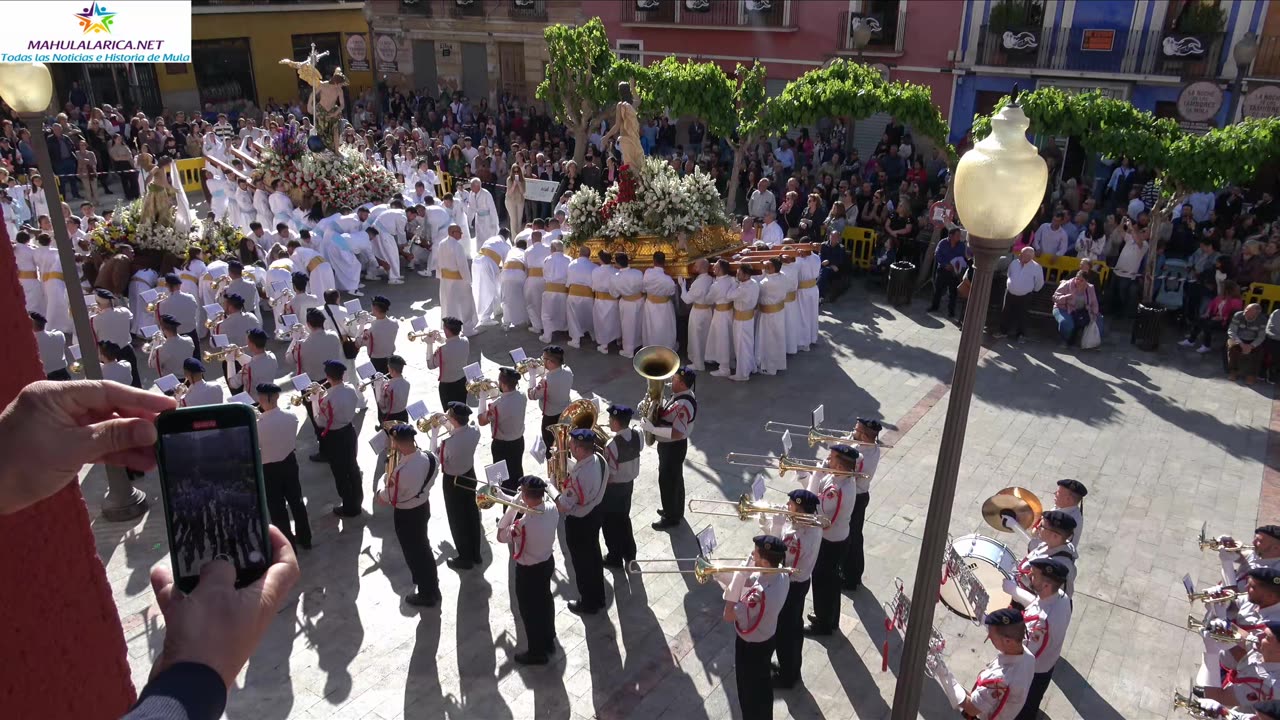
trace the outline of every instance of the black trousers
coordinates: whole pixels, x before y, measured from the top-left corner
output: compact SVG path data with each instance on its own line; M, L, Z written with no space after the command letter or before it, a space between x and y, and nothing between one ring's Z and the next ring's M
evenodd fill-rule
M934 291L931 303L931 307L935 308L939 307L943 293L947 293L948 303L948 315L954 315L956 310L957 292L960 276L955 272L941 268L936 268L934 275Z
M447 412L449 403L455 401L465 403L467 402L466 382L465 378L457 381L439 384L439 395L441 402L443 411Z
M299 477L299 469L295 453L290 453L285 459L277 462L262 464L266 497L271 524L277 526L293 546L299 543L311 545L312 536Z
M199 359L201 354L201 343L197 331L194 329L185 336L192 340L193 346L192 357Z
M329 460L325 454L323 442L321 436L322 428L317 425L315 421L313 406L311 402L304 401L303 404L308 420L313 430L314 435L318 443L320 443L320 454L325 457L326 462Z
M426 594L439 594L438 574L428 535L428 522L430 515L429 502L420 506L408 509L394 509L393 520L396 536L418 592Z
M752 643L737 636L735 646L735 675L737 683L737 693L743 720L771 720L773 716L773 706L774 694L770 676L770 660L775 648L775 637L765 641Z
M840 590L840 566L849 540L834 542L824 539L821 543L819 552L812 575L813 608L817 627L835 630L839 625L841 595Z
M378 358L370 357L370 361L376 372L386 374L389 372L388 363L388 358Z
M842 563L841 573L845 584L861 585L865 564L864 539L863 534L866 512L869 502L869 493L857 493L850 521L850 530L845 557Z
M46 380L57 381L69 381L73 379L68 369L65 367L59 370L56 370L46 375Z
M600 508L603 512L602 519L602 536L609 556L619 558L625 563L636 558L636 547L630 515L632 495L634 482L608 483Z
M454 544L460 559L477 563L482 562L481 551L482 532L480 511L475 502L475 491L461 487L455 481L458 477L465 478L464 484L471 485L468 481L475 477L473 470L469 469L461 475L455 476L445 474L442 492L445 504L446 514Z
M360 471L357 460L357 437L354 427L349 424L341 427L331 429L320 437L321 453L329 464L334 477L337 492L342 502L342 512L350 514L361 511L363 493Z
M522 459L524 452L524 437L513 440L502 440L494 439L491 444L492 459L494 463L505 461L507 465L509 479L502 484L503 489L513 493L518 489L520 478L524 475L523 470Z
M555 613L551 587L551 581L554 574L554 557L533 565L515 564L515 588L517 607L525 628L529 654L546 657L552 653L555 636Z
M1025 295L1014 295L1006 291L1000 328L1003 333L1019 336L1025 335L1025 328L1027 312L1033 294L1029 293Z
M683 474L683 465L688 447L688 439L666 442L658 441L656 447L659 462L658 473L658 480L663 517L667 520L679 520L683 518L685 507L685 490Z
M600 550L600 533L602 512L599 506L583 517L568 516L565 520L565 534L570 560L573 565L578 592L581 605L589 609L603 608L605 604L605 597L603 571L603 560Z
M122 359L129 363L131 370L133 387L141 388L140 376L138 366L138 361L136 354L132 345L125 344L121 349L121 355Z
M559 415L547 415L543 414L541 422L541 432L543 441L547 448L549 454L554 443L554 434L548 429L553 425L559 423Z
M1035 720L1038 715L1040 705L1050 683L1053 672L1052 667L1048 672L1040 673L1035 673L1024 706L1014 720Z
M781 679L789 684L800 680L802 665L803 633L805 600L809 592L811 579L800 582L791 581L786 600L779 614L775 636L776 650Z

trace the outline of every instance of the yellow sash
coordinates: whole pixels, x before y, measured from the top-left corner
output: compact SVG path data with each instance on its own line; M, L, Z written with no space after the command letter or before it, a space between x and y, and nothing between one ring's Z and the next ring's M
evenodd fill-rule
M777 303L775 304L762 304L758 306L758 310L762 313L770 314L779 312L783 310L785 303Z
M456 271L448 269L440 269L441 279L458 280L463 280L462 274Z
M817 287L817 279L811 279L809 280L800 280L798 287L800 289L806 289L813 288Z
M184 281L188 281L194 284L198 284L200 279L195 276L189 273L180 273L180 279Z
M633 302L637 302L642 301L645 297L643 293L638 293L633 295L627 295L621 296L621 300Z
M490 259L496 264L502 265L503 260L499 254L494 250L490 248L481 248L480 253Z
M734 309L734 304L731 302L714 304L714 311L724 312L733 311Z
M670 296L652 295L648 295L647 298L650 303L661 304L670 302L671 298Z
M784 302L794 302L797 298L797 292L792 291L788 293L785 298Z
M327 262L325 258L317 256L310 261L307 266L307 272L310 273L314 271L320 264Z
M616 299L609 293L605 292L594 292L594 298L599 301L611 301Z
M712 310L715 306L714 304L706 303L694 303L693 308L697 310Z
M38 273L35 271L18 271L18 278L21 280L38 280Z
M525 270L527 269L524 263L520 261L516 260L507 260L503 266L504 269L519 270Z
M534 268L530 268L528 272L528 277L537 277L541 278L544 275L542 267L536 267Z
M59 272L44 273L43 281L58 280L64 280L64 275Z
M754 319L755 315L755 309L750 309L748 310L740 310L734 312L734 321L749 321Z
M544 292L563 293L568 293L568 287L563 283L558 283L550 282L545 284L544 288Z
M573 284L568 287L569 296L589 298L593 298L594 294L590 286L579 284Z

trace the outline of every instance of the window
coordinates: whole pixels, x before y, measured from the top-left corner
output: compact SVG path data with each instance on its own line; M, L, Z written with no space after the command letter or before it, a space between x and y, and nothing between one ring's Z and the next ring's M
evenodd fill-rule
M861 15L871 28L872 34L867 49L897 50L900 19L900 13L899 0L863 0L862 4Z
M213 40L195 40L192 44L192 63L202 104L211 103L216 111L239 110L246 100L257 102L256 86L252 70L252 59L249 38L230 38Z
M643 66L643 41L635 40L618 40L616 53L619 59L633 62Z
M328 51L328 55L320 59L317 64L319 72L324 79L330 78L335 68L342 67L342 45L340 33L325 33L321 34L304 34L292 36L293 52L292 58L296 61L307 60L313 43L317 54ZM300 97L306 98L310 97L310 86L299 78L298 83Z

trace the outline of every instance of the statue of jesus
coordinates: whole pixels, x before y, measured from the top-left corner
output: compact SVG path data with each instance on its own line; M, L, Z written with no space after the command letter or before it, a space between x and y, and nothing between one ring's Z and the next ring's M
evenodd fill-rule
M316 86L313 91L313 110L317 133L324 142L327 148L336 152L340 144L340 136L345 104L343 89L348 83L340 67L335 68L331 79Z
M638 177L642 170L644 153L639 137L639 125L636 111L631 103L632 93L628 82L620 82L618 88L620 99L616 106L615 123L601 140L603 145L616 136L624 165L630 166L631 171Z

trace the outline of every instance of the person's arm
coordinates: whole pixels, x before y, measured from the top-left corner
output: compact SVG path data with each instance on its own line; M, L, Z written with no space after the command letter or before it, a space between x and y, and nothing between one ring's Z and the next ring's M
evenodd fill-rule
M217 672L207 665L193 662L184 662L175 664L153 676L143 690L138 700L121 720L217 720L225 710L228 692L227 687Z
M1239 322L1243 316L1238 312L1231 317L1227 332L1229 340L1237 344L1240 344L1239 335Z

